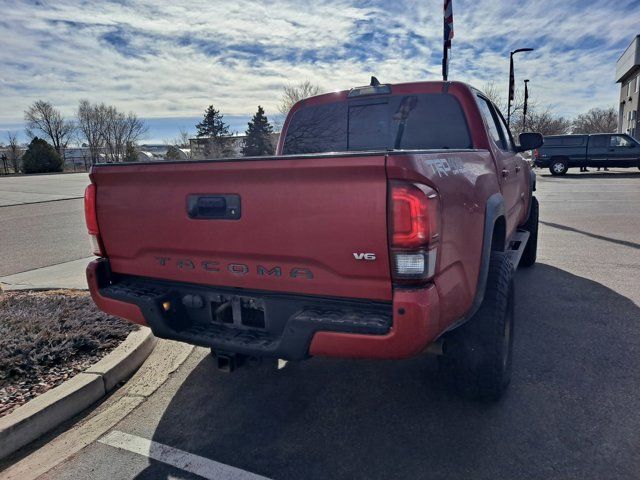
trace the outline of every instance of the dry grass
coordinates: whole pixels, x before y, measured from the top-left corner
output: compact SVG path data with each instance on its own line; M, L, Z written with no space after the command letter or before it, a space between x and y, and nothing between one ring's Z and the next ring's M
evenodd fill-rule
M0 298L0 416L36 395L53 387L94 363L118 345L136 326L109 316L99 311L92 301L88 293L68 290L56 290L37 292L6 292Z

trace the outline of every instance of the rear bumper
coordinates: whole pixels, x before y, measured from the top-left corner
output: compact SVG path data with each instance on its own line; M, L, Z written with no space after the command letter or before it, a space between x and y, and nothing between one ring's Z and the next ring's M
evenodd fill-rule
M87 269L87 278L92 297L99 308L105 312L139 324L148 325L156 336L212 348L220 352L298 360L310 355L357 358L405 358L419 353L439 335L438 301L436 289L432 285L421 289L395 291L392 303L330 299L211 287L112 274L107 260L100 259L90 263Z

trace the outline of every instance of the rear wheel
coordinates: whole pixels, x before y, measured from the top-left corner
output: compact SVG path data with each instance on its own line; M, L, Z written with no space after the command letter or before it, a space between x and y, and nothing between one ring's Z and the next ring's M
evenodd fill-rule
M448 334L443 345L443 354L440 358L440 366L449 383L457 393L471 399L485 401L494 401L499 399L510 382L512 365L514 306L513 270L511 262L504 252L492 252L484 300L477 313L465 324Z
M536 262L537 254L538 231L539 215L539 204L536 197L532 195L529 217L526 222L521 228L529 232L530 235L521 258L519 266L527 267L531 266Z
M558 160L552 160L551 165L550 163L549 169L552 175L565 175L568 169L568 165L566 161L561 159L556 159Z

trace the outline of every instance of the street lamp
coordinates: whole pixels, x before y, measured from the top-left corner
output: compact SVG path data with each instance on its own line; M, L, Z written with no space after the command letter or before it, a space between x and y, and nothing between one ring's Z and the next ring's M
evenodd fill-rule
M528 106L528 96L529 98L528 85L529 79L525 79L524 81L525 87L524 95L523 116L523 126L522 131L526 133L526 118Z
M515 79L514 76L514 72L513 55L517 53L524 52L529 52L535 50L532 48L521 48L510 52L510 67L509 90L508 105L507 120L508 128L510 125L511 103L514 98L514 83Z

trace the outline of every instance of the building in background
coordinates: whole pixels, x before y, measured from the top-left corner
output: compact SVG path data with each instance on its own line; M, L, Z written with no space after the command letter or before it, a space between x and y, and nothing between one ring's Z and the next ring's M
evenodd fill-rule
M640 129L638 116L640 96L640 35L637 35L630 44L618 60L616 66L616 82L621 84L618 126L618 133L626 133L637 139L640 139Z

